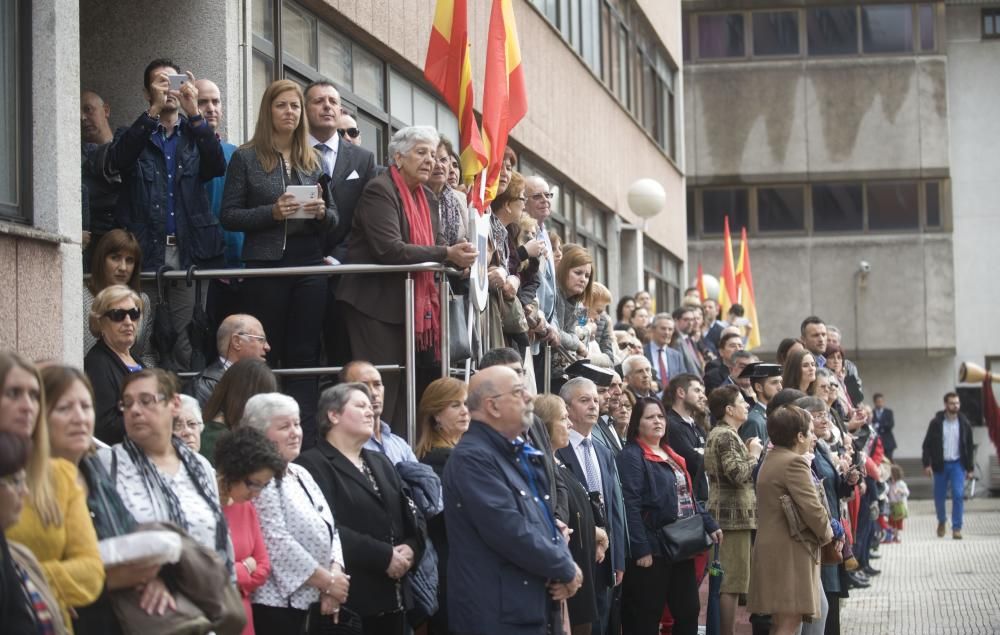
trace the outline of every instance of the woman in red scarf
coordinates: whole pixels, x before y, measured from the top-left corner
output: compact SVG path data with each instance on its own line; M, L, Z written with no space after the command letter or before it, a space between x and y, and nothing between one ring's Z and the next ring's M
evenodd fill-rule
M432 127L414 126L398 130L389 143L390 169L369 181L356 207L348 247L346 264L408 265L428 262L449 263L462 269L471 266L478 255L472 243L461 242L449 247L440 238L439 217L435 198L429 194L425 185L433 171L439 135ZM337 292L350 337L353 358L377 364L401 364L404 360L404 289L406 274L357 274L343 276ZM417 350L435 353L440 344L440 307L433 273L416 273L414 277L414 323ZM391 423L405 425L405 396L400 373L387 373L382 376L385 385L384 412Z
M622 631L635 635L654 635L659 632L659 624L664 605L669 606L674 620L673 631L674 635L694 635L698 632L699 599L693 559L671 562L664 557L658 534L660 528L694 514L701 514L706 532L718 543L722 538L722 532L715 521L694 498L691 478L686 469L684 459L670 448L665 441L667 422L665 408L659 400L652 398L641 398L636 401L626 434L628 441L617 458L627 521L630 547L622 599Z

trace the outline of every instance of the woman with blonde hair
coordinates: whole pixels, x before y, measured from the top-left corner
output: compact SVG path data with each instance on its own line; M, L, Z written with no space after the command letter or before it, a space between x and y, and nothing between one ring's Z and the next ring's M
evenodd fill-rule
M27 485L29 494L18 522L5 531L7 538L30 549L39 562L58 603L66 629L72 633L71 616L73 608L89 605L97 599L104 587L105 573L97 546L97 538L88 510L84 493L77 483L77 470L73 464L63 459L50 457L49 431L45 416L46 408L41 376L36 367L14 352L0 352L0 429L32 440L32 449L27 468Z
M589 354L593 355L597 353L602 353L613 360L615 344L612 334L612 328L611 319L607 312L611 299L611 292L605 285L594 281L591 299L587 306L588 321L587 325Z
M277 80L264 91L253 138L233 154L228 167L221 213L222 224L226 230L245 232L242 257L248 268L287 267L322 265L328 253L326 237L337 225L337 212L328 189L329 179L323 172L319 155L307 142L308 126L304 112L304 97L298 85L290 80ZM247 312L260 320L271 346L267 361L272 368L299 368L319 366L321 331L327 296L326 276L303 276L247 279L243 286ZM316 376L288 377L283 390L296 399L302 409L302 422L312 427L318 395L318 381ZM288 193L291 186L310 190L309 195ZM310 444L315 438L314 430L309 430L305 437Z
M126 375L144 369L143 365L133 357L131 350L142 327L143 321L142 299L135 291L125 285L112 285L101 291L94 300L89 315L89 326L91 333L98 337L98 341L84 359L84 368L93 386L95 395L95 436L103 442L110 444L119 443L124 438L124 427L122 414L117 405L121 386Z

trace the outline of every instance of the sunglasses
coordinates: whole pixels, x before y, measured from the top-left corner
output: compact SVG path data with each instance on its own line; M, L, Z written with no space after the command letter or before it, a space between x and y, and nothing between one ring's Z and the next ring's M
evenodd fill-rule
M338 129L338 132L342 137L346 135L353 139L358 137L362 132L357 128L346 128L344 129Z
M137 308L130 309L112 309L105 312L103 316L114 322L120 322L124 321L126 317L129 317L133 322L138 321L141 315L141 311Z

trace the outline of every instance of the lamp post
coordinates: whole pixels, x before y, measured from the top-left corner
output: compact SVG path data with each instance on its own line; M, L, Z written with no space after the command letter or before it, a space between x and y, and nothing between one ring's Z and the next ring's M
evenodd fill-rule
M627 194L627 200L630 210L642 220L640 225L635 227L637 234L636 248L637 260L637 280L636 289L645 289L644 262L644 234L648 220L659 214L666 207L666 193L662 185L656 180L649 178L642 178L634 182L629 188Z

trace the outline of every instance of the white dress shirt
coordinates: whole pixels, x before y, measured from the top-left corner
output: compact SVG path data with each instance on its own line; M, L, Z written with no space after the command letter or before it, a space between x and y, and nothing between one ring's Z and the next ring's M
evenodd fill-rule
M309 146L314 148L319 144L324 144L327 149L317 149L320 155L324 173L332 177L332 175L339 149L340 135L336 132L332 137L325 142L321 142L310 134L308 136L308 140Z
M603 493L603 478L601 472L600 465L594 445L594 441L592 435L585 437L575 430L570 428L569 433L570 444L576 456L581 468L586 471L585 453L589 452L590 456L589 459L594 467L598 482L599 489L595 490ZM583 447L582 443L585 438L591 441L589 448Z

